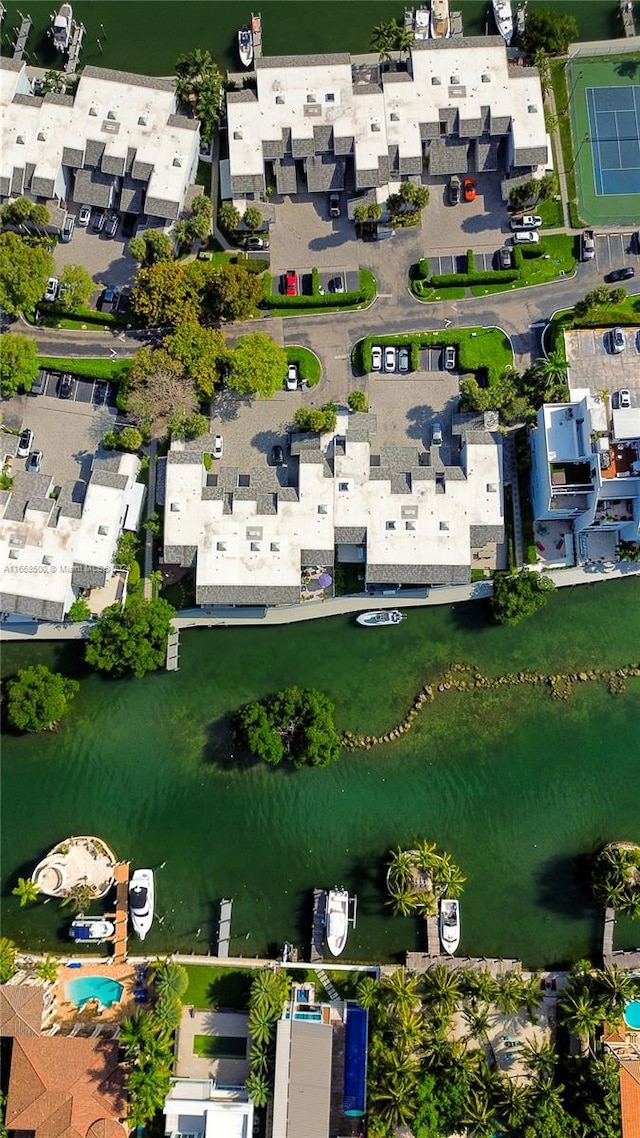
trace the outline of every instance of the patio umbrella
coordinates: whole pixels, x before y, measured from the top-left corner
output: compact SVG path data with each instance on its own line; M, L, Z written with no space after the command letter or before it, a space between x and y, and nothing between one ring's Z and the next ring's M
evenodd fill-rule
M333 580L332 576L328 572L324 572L320 574L317 580L318 585L323 588L327 588L332 584Z

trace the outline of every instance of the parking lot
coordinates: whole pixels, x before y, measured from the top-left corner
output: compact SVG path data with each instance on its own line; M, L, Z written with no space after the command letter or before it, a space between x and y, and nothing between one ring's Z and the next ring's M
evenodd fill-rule
M354 225L346 216L346 196L341 194L341 215L337 218L330 218L328 211L328 194L298 195L296 202L286 198L276 206L275 215L276 219L270 230L270 247L271 267L275 277L291 268L299 269L303 267L309 270L313 267L323 270L347 272L357 270L359 265L359 246L355 239Z
M599 273L606 274L611 270L621 268L626 265L630 265L635 268L636 274L640 273L640 251L632 231L617 233L609 233L596 236L596 245L595 262Z
M100 290L108 284L113 284L119 287L130 283L138 268L138 264L127 253L128 239L123 236L123 228L122 223L115 238L109 239L104 232L96 234L91 226L84 228L77 225L79 206L75 205L68 211L77 220L71 241L67 243L59 242L53 253L58 276L66 266L72 264L80 264L84 266L96 282L96 289Z
M614 393L625 387L630 391L632 406L640 407L640 331L629 329L625 332L626 349L616 355L611 352L610 329L584 329L565 332L566 354L570 364L569 379L571 390L588 388L595 396L604 390Z
M479 267L481 254L485 252L489 258L505 243L510 232L508 212L500 194L500 174L492 172L474 175L477 195L473 202L463 201L453 206L449 204L447 176L429 179L430 201L423 215L424 253L433 261L434 271L447 272L456 270L444 266L448 257L442 257L442 268L436 271L435 264L442 249L454 255L472 248L476 251Z
M100 443L106 431L113 430L117 420L114 385L90 380L76 380L73 398L61 399L56 395L58 374L48 374L45 394L38 396L23 395L7 401L12 423L20 421L20 430L28 426L34 433L33 449L43 450L42 472L52 476L57 487L69 481L87 480L95 454L101 452ZM18 463L27 462L19 458Z

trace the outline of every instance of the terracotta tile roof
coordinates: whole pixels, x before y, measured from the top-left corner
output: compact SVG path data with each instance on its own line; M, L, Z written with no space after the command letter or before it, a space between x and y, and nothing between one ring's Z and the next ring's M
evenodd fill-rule
M0 987L0 1036L32 1036L40 1034L42 1024L43 1008L43 988L39 985L15 984L5 984Z
M640 1061L623 1061L620 1066L620 1085L622 1128L622 1138L640 1138Z
M103 1120L106 1124L103 1133L111 1138L125 1138L126 1130L118 1121L126 1114L126 1099L123 1074L118 1065L118 1044L113 1042L56 1036L52 1037L19 1038L14 1041L6 1113L6 1126L12 1130L29 1131L37 1138L86 1138L90 1130Z

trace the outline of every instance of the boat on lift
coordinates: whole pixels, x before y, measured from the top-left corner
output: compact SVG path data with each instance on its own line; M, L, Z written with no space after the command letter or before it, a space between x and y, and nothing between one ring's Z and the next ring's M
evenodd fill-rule
M254 56L253 39L251 30L247 25L238 30L238 52L240 60L244 67L248 68L252 65Z
M70 925L69 934L76 943L90 943L94 944L101 943L105 940L115 936L115 922L99 917L89 917L79 914Z
M71 5L65 2L53 17L52 27L50 33L52 37L54 46L57 51L64 54L68 51L72 34L73 14Z
M422 5L415 9L413 24L414 37L416 42L423 42L429 39L430 33L430 9L428 5Z
M492 0L494 18L498 32L503 38L508 47L510 45L513 35L513 20L512 9L510 0Z
M357 623L366 627L379 627L398 624L406 617L403 613L396 609L371 611L360 614L357 618Z
M329 891L326 912L326 937L328 947L332 955L336 957L342 954L346 944L349 922L349 895L347 889L337 888Z
M432 0L431 7L431 15L430 26L432 38L449 38L451 34L451 25L449 9L449 0Z
M460 909L458 900L452 899L442 899L440 903L440 912L439 933L443 950L449 955L453 955L458 947L460 939Z
M144 940L152 925L154 913L154 875L151 869L137 869L132 875L129 887L129 912L132 926L141 941Z

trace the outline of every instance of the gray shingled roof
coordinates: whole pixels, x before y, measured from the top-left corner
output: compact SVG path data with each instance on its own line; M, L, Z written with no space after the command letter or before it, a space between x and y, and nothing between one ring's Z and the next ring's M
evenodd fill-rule
M124 475L114 472L94 467L91 476L91 484L95 486L100 486L117 489L125 489L128 483L128 478Z
M131 176L136 180L144 182L148 182L153 171L153 164L140 160L134 159L131 170Z
M366 543L367 529L364 527L335 527L334 532L335 540L336 544L353 544L360 545Z
M83 169L76 171L73 195L73 200L79 203L104 208L108 208L112 203L112 194L114 182L113 178L103 174L99 171Z
M85 565L81 566L74 566L72 572L72 585L77 588L88 589L95 587L101 588L106 585L112 574L112 570L100 567L91 567Z
M468 141L460 142L454 139L433 139L430 145L429 152L429 170L431 175L442 174L466 174L468 167Z
M102 157L101 168L102 172L107 175L113 175L121 177L124 173L125 165L125 156L110 155L105 152Z
M330 125L314 125L313 130L314 149L316 153L329 152L333 150L333 127Z
M8 593L0 592L0 610L46 621L59 622L64 619L64 602L54 602L44 598L23 597Z
M147 194L145 205L145 212L149 215L170 220L176 220L179 214L180 201L172 201L155 197L152 197Z
M31 193L37 196L47 198L52 198L55 190L55 181L53 178L37 176L34 175L31 181Z
M134 184L131 179L125 176L120 198L120 209L124 212L128 212L141 215L144 211L144 192L141 186Z
M74 98L70 95L53 92L50 92L45 95L43 100L45 104L51 104L60 106L73 107L74 103Z
M297 176L295 164L292 162L277 162L274 167L277 192L282 195L295 194L297 191Z
M483 121L482 117L476 117L465 119L461 117L459 121L459 136L462 138L475 138L482 134L483 127Z
M228 103L239 103L256 102L258 98L256 89L250 88L244 88L241 90L227 92L226 99Z
M197 552L197 546L164 546L164 559L165 563L174 564L184 567L192 567L196 564Z
M514 155L514 166L534 166L546 164L548 157L546 145L538 147L522 147L515 150Z
M10 191L12 195L21 195L23 189L25 169L14 167L12 174L10 186Z
M334 127L334 152L336 156L341 155L348 155L353 152L354 144L354 135L341 136L336 136Z
M418 586L467 584L470 580L470 570L469 566L445 565L389 565L385 564L377 565L368 562L366 566L366 585L392 585L397 584Z
M470 526L470 543L471 547L480 547L490 542L501 543L505 540L505 530L504 526L476 525Z
M89 65L83 68L83 75L116 83L165 91L174 91L174 85L173 80L147 76Z
M292 156L295 158L302 158L310 156L314 153L314 143L313 138L298 138L292 137L291 148Z
M511 124L511 115L503 115L503 116L491 114L490 119L490 130L492 135L504 135L509 131Z
M196 590L196 604L200 606L217 605L283 605L298 604L300 600L300 587L290 586L198 586Z
M377 169L373 170L364 170L357 167L355 174L356 189L367 189L379 186L379 173Z
M309 192L340 190L344 189L344 163L326 155L309 157L306 163L307 183Z
M499 140L495 139L486 142L479 138L476 142L476 168L478 172L487 172L498 170L498 162Z
M99 167L106 145L102 140L86 139L84 162L85 167Z
M262 153L263 159L272 159L284 157L284 144L282 138L279 140L266 140L262 142Z
M0 56L0 70L9 71L20 72L26 65L23 60L17 60L13 58L2 56Z
M420 134L421 140L435 139L439 137L439 122L422 122L419 124L420 128Z
M200 123L198 119L181 113L175 113L168 116L167 121L167 126L176 127L194 132L200 130Z
M327 550L319 549L301 549L301 565L305 567L316 566L333 567L335 554L333 547Z
M68 146L63 146L62 163L67 166L77 169L83 167L84 155L83 150L79 148Z
M401 175L419 175L422 173L423 165L423 160L421 155L413 156L400 157L399 162L399 171Z
M254 63L256 71L265 70L278 70L288 67L301 67L301 57L296 55L283 55L281 56L263 56L256 59ZM351 57L349 53L334 53L331 54L304 55L303 60L305 69L316 67L325 68L335 65L344 64L351 65Z
M9 196L11 192L11 180L6 176L0 176L0 196Z
M44 101L42 96L38 96L27 94L19 93L14 96L13 101L14 104L19 105L35 107L40 107Z
M231 188L232 194L242 194L251 193L260 194L264 187L264 176L259 174L257 175L231 175Z

